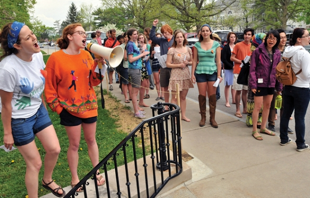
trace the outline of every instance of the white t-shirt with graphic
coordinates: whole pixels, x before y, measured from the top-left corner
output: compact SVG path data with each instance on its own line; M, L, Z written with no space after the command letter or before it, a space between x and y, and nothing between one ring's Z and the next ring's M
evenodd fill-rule
M40 107L42 102L41 95L44 89L45 83L45 79L41 72L45 68L45 64L43 60L43 56L41 52L33 54L31 62L27 62L22 60L13 54L6 57L0 62L0 90L8 92L13 92L13 96L11 104L12 106L12 118L28 118L34 115ZM0 101L0 113L2 109L1 100Z

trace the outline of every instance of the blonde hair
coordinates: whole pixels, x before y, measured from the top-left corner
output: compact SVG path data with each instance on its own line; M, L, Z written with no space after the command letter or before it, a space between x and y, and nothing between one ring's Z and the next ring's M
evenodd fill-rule
M142 36L144 37L144 44L147 44L148 42L146 37L143 33L139 33L138 35L138 39L139 41L139 37Z

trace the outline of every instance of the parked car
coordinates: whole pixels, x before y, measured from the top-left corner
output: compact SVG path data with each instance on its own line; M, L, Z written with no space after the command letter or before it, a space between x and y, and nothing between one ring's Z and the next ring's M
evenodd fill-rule
M94 31L86 31L87 36L86 41L87 44L90 42L92 38L91 37L91 33L96 32ZM106 37L106 33L102 32L101 35L101 41L103 44L103 42Z
M290 40L292 37L292 33L286 33L287 41L286 40L286 45L289 45Z
M49 41L49 46L52 46L50 47L55 46L55 44L52 40L50 43Z
M190 48L192 48L197 41L198 43L199 39L196 37L192 38L187 39L188 43L187 46Z
M310 54L310 45L306 45L308 46L304 46L304 47Z
M44 48L44 47L43 43L37 42L39 43L37 43L40 48Z
M244 39L244 33L242 32L235 32L237 39L237 43L243 41Z
M193 32L189 33L185 33L185 36L187 39L192 38L196 38L197 37L197 33Z

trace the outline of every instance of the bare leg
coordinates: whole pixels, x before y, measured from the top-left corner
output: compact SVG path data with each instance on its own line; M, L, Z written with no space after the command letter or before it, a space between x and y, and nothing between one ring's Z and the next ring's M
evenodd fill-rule
M148 79L144 79L141 83L140 91L139 106L146 107L147 107L149 106L145 104L143 100L144 100L144 96L147 86L147 82L149 82Z
M33 141L28 144L21 146L17 147L20 152L22 155L26 163L26 165L25 182L29 198L38 198L38 177L40 169L42 165L41 158L34 141Z
M46 128L36 134L36 135L41 142L45 150L46 154L44 158L44 169L43 182L48 183L52 181L52 177L53 171L57 162L58 156L60 152L60 147L58 139L54 128L52 124ZM54 189L60 187L54 182L49 185L50 188ZM57 191L59 194L63 194L62 190Z
M264 96L263 99L263 107L262 118L262 122L261 129L265 129L266 128L267 118L268 120L269 111L271 103L273 96L274 95L266 95L268 96Z
M257 132L253 134L255 135L253 136L257 136L256 137L260 135L257 131L257 128L259 113L262 106L263 101L263 97L261 96L254 96L254 107L252 115L253 127L253 132Z
M190 122L190 119L186 117L186 98L188 91L188 89L182 89L184 90L180 91L180 103L181 109L182 119L188 122Z
M229 92L230 86L226 85L224 91L226 103L225 105L226 107L230 107L229 98Z
M131 95L133 107L134 108L134 112L137 114L139 113L139 109L137 101L137 97L139 89L140 88L132 87Z
M161 97L160 85L159 78L159 73L157 72L153 72L154 77L154 81L156 82L154 82L156 86L157 94L158 92L158 97Z
M241 114L240 110L240 106L241 94L242 91L238 90L236 92L236 98L235 96L236 102L236 114Z
M243 109L243 114L246 114L247 112L247 94L248 90L242 90L242 95Z
M68 162L72 177L71 182L73 184L77 184L79 181L79 179L77 171L79 157L78 152L80 142L81 132L81 125L77 125L79 126L65 126L65 127L69 141L69 147L67 153L67 158Z
M127 100L129 99L127 96L128 89L128 85L124 84L122 84L122 91L126 101Z
M232 100L232 104L235 104L236 102L235 98L236 94L236 90L233 89L231 85L231 87Z

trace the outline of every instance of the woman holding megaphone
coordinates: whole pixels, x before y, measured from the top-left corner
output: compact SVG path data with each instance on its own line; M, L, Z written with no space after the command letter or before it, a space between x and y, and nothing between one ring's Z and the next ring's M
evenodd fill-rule
M130 81L132 85L132 90L131 95L134 111L134 116L141 119L145 118L143 110L138 107L137 98L138 91L144 88L141 88L141 78L142 60L141 58L149 54L149 51L145 51L141 53L139 49L135 43L136 43L138 38L138 34L136 29L129 29L127 33L129 40L126 47L128 60L129 62L129 67L128 72Z
M68 162L71 173L71 186L74 187L79 181L77 170L79 157L78 152L81 134L81 127L83 128L84 136L86 142L88 146L88 154L94 167L99 163L99 155L98 148L95 137L98 105L97 104L97 98L93 86L99 85L101 79L99 74L94 71L98 62L104 63L103 59L93 59L87 51L83 50L86 45L86 33L81 24L75 23L67 26L63 29L62 37L56 41L61 50L53 53L49 58L46 65L47 75L45 91L46 100L51 109L59 114L60 118L60 124L65 127L69 141L69 147L67 153ZM102 175L98 172L97 179L97 185L103 185L105 181ZM77 191L81 191L85 188L81 186Z

